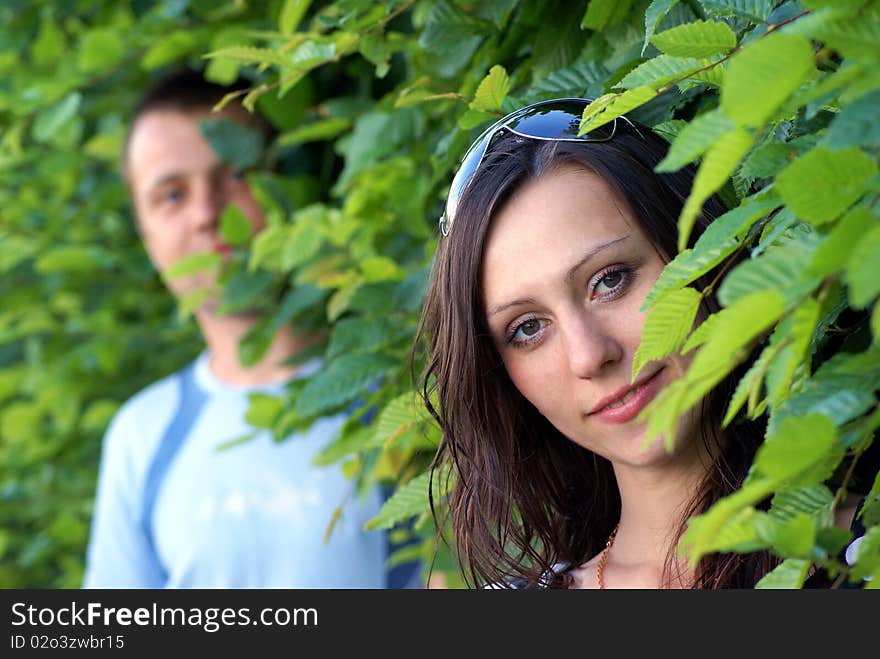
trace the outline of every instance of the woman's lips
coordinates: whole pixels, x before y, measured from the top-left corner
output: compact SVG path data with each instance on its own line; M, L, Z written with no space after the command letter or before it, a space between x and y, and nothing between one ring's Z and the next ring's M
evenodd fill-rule
M662 379L660 375L666 368L661 368L652 376L614 401L607 404L589 415L610 423L624 423L633 419L656 397L662 386Z

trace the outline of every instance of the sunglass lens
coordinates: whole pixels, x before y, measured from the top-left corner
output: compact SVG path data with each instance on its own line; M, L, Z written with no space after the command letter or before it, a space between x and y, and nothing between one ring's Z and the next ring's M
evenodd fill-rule
M482 136L477 140L467 153L451 184L445 207L444 216L441 220L441 228L445 233L449 231L454 220L459 200L461 196L479 165L490 141L495 132L491 129L484 132Z
M587 103L573 101L541 105L536 105L520 115L511 119L507 127L518 134L543 139L583 139L588 141L610 139L614 131L614 122L609 123L583 136L578 136L582 114Z

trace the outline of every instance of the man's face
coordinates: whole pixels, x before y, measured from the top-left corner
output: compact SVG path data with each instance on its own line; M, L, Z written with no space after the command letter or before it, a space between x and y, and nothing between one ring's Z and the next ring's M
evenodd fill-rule
M233 204L242 210L256 233L265 226L263 213L242 176L220 161L200 131L199 121L213 116L207 111L183 112L178 110L162 109L147 112L138 119L130 136L125 170L131 192L140 231L150 258L160 272L164 272L182 258L200 253L214 252L228 258L230 250L219 235L219 218L227 204ZM178 296L216 286L216 275L203 272L195 275L171 279L167 282L172 292ZM223 117L246 121L243 113L229 112Z

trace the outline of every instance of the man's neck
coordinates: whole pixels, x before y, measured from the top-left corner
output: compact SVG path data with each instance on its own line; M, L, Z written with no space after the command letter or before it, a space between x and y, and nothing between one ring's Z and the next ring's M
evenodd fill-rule
M196 319L203 335L209 352L209 370L220 380L228 384L243 386L272 384L287 381L297 373L299 366L291 365L287 362L313 344L318 337L311 335L306 336L294 334L288 326L281 329L273 338L263 357L256 363L250 366L245 366L240 363L238 352L239 342L245 334L255 326L259 319L254 316L239 315L235 316L220 316L209 311L201 310L196 313Z

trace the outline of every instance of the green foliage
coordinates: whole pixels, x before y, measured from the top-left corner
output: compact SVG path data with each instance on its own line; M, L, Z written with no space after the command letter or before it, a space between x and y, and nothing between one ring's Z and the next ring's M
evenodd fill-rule
M726 53L733 49L737 44L736 36L727 24L717 21L697 21L687 23L655 35L651 37L650 42L665 54L675 57L684 57L703 58Z
M734 429L741 415L768 416L767 440L744 487L693 520L682 545L693 562L706 552L770 550L784 560L758 587L799 587L814 563L880 584L878 514L866 513L869 531L854 569L840 564L832 511L848 491L878 490L873 441L877 426L880 237L877 107L880 17L872 4L810 1L732 0L614 2L399 0L378 2L274 0L264 3L83 0L77 3L14 3L0 7L2 218L0 222L0 504L0 586L78 586L91 508L100 438L114 409L135 391L193 358L200 344L191 322L178 314L139 244L116 163L132 105L148 79L180 64L202 67L211 80L231 81L239 73L254 82L250 92L223 101L263 110L282 132L268 150L282 165L272 176L257 170L247 177L267 213L267 228L254 237L233 208L225 212L220 231L236 253L230 265L208 256L180 263L172 275L220 267L227 309L259 309L265 317L239 345L244 363L259 361L275 331L289 322L310 330L330 323L328 339L310 354L323 354L325 369L293 382L284 398L255 398L250 419L281 439L321 414L354 408L354 417L317 460L340 465L360 489L380 481L398 490L371 526L385 529L416 516L427 562L435 530L427 513L427 470L440 433L413 401L408 360L446 188L468 143L496 117L525 103L558 95L597 98L583 113L583 133L627 112L673 139L660 172L697 164L696 184L680 218L679 248L644 303L649 316L634 370L675 351L696 351L687 373L663 392L647 412L650 433L670 436L677 419L734 369L755 357L729 403L725 423ZM211 120L206 127L210 141L237 169L261 169L267 150L238 125ZM731 209L695 241L690 236L706 199L719 192ZM692 331L699 279L718 292L724 307ZM444 545L436 565L454 571L455 562ZM438 474L434 494L441 507L447 479Z

